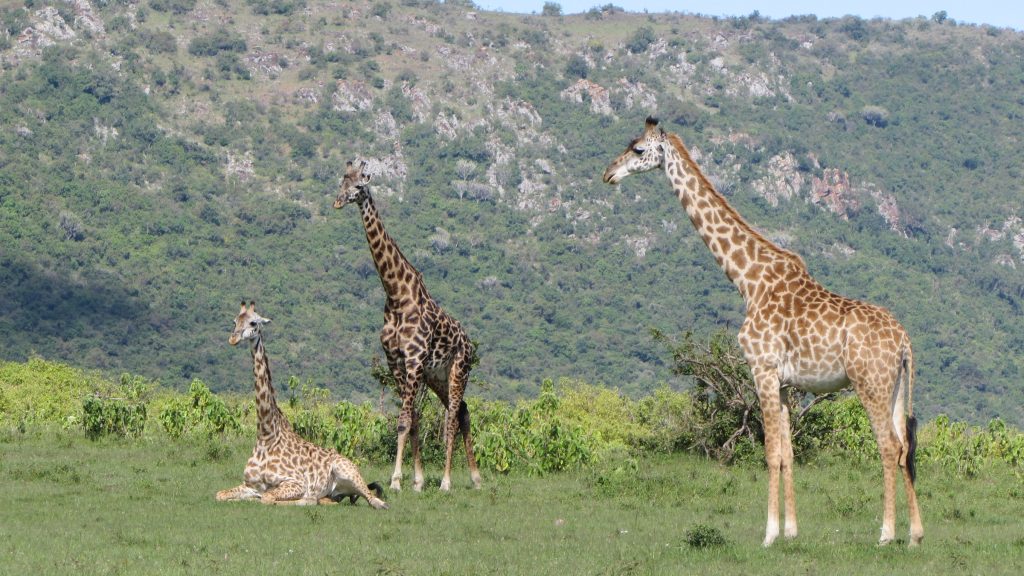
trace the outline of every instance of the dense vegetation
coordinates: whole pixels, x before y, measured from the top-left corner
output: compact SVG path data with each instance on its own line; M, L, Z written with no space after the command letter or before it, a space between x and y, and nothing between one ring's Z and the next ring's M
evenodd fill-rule
M0 359L24 361L34 354L107 373L133 372L183 391L197 378L216 391L246 391L251 384L247 353L225 346L229 321L239 298L254 298L274 321L271 347L278 378L311 381L357 403L378 395L369 368L377 351L382 295L355 210L333 211L328 204L345 161L358 156L375 161L377 197L387 228L425 277L430 292L466 326L482 354L474 396L510 401L538 396L542 380L568 377L615 388L641 404L665 383L680 387L649 328L670 334L737 329L743 304L697 239L659 174L610 190L597 176L652 112L689 143L716 184L754 225L804 256L813 274L832 290L887 306L908 326L919 368L916 410L981 423L995 417L1024 425L1024 322L1024 246L1017 153L1024 78L1024 39L1016 32L925 18L903 21L799 18L781 21L628 14L609 6L580 15L521 16L472 11L463 2L291 2L151 0L136 3L94 2L85 16L64 2L37 0L29 6L0 8ZM27 49L18 34L54 19L48 8L76 35ZM808 192L813 180L826 183L843 204ZM805 183L790 199L782 192L797 175ZM582 80L600 89L568 94ZM778 172L784 158L792 158L794 170Z
M637 458L682 453L713 457L723 462L759 465L764 461L760 416L737 406L698 385L693 392L676 392L663 388L636 400L614 390L565 379L556 383L545 379L539 396L512 402L472 399L470 403L476 455L484 472L540 475L597 466L633 467ZM56 427L94 439L104 437L185 439L189 441L255 435L255 406L251 395L214 394L202 380L193 380L186 393L173 391L137 376L124 375L115 383L98 374L34 358L27 363L0 363L0 428L24 431ZM278 391L278 402L299 434L318 444L332 447L358 461L385 464L393 460L398 415L386 405L330 400L330 391L293 378ZM921 426L918 459L969 477L998 466L1024 470L1024 434L996 418L983 427L970 426L942 415ZM867 416L854 396L848 395L835 402L796 403L793 438L796 458L803 463L839 456L848 461L877 462L877 450ZM420 398L424 459L434 467L443 463L442 406L431 394ZM722 337L701 348L685 342L677 347L676 366L714 365L719 373L744 368L730 360L738 351L723 351ZM737 377L737 395L753 395L749 375Z

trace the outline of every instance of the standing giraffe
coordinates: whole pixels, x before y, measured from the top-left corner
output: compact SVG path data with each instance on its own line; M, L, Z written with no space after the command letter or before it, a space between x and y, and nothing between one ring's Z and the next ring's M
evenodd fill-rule
M404 256L398 246L385 230L369 191L370 174L366 173L366 161L357 168L349 161L333 208L339 209L352 202L358 204L371 254L386 294L384 313L385 321L380 337L389 367L397 384L402 403L398 420L398 438L395 468L391 480L391 489L401 490L402 465L405 442L411 431L414 463L414 491L421 491L424 483L418 432L419 416L415 407L415 398L424 381L446 407L445 436L445 464L440 489L447 492L451 487L450 472L456 430L461 432L474 488L480 488L480 477L472 446L469 411L463 399L474 348L460 323L443 310L428 293L420 274Z
M235 488L219 491L216 496L217 501L260 499L263 504L298 504L303 505L336 502L348 496L353 504L360 495L374 508L389 508L380 497L382 489L375 483L368 486L363 480L356 465L336 452L322 448L307 441L293 431L288 421L276 404L269 363L262 340L262 327L271 322L257 313L252 302L246 307L244 300L229 339L232 346L243 340L249 340L254 364L255 388L258 416L257 443L244 471L244 482Z
M644 131L607 167L602 180L614 186L627 176L662 167L689 218L721 268L743 296L747 315L737 337L754 378L764 422L765 449L769 475L768 516L763 546L770 546L779 534L779 477L782 473L785 497L785 538L797 536L796 510L792 473L793 454L790 433L790 415L781 390L783 384L818 394L852 386L867 412L880 451L884 483L884 513L879 544L888 544L895 536L896 470L902 470L909 508L910 546L919 544L924 534L914 487L915 419L912 412L913 362L910 340L906 332L888 310L829 292L810 276L801 257L776 245L751 228L702 173L677 135L657 129L657 120L648 117Z

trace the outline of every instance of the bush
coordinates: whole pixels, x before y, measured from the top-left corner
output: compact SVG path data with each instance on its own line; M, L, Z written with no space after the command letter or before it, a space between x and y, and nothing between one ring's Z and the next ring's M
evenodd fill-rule
M294 431L313 444L333 448L346 457L353 459L385 460L393 454L396 435L388 432L396 428L389 426L388 419L368 403L359 405L343 401L329 408L325 406L299 410L291 420Z
M78 423L81 417L82 399L93 393L108 393L114 390L114 385L103 378L98 372L86 371L55 362L50 362L37 358L30 358L27 363L0 362L0 421L12 421L26 424L52 422L67 426Z
M699 523L685 533L685 541L690 547L703 549L723 546L728 543L726 539L719 529Z
M96 395L83 400L83 421L86 437L90 439L95 439L107 435L114 435L124 437L139 437L144 430L146 419L146 404L142 402L133 402L124 398L103 398Z
M240 419L242 415L240 410L230 407L220 398L211 392L207 385L198 379L194 379L190 385L187 397L176 396L161 409L158 419L166 433L175 439L190 434L209 436L231 432L241 431Z
M196 56L215 56L222 52L230 52L241 53L245 52L247 48L245 39L240 36L222 29L207 35L195 37L190 42L188 48L189 53Z
M627 42L626 47L629 52L635 54L643 53L649 46L658 39L652 28L644 26L637 29Z

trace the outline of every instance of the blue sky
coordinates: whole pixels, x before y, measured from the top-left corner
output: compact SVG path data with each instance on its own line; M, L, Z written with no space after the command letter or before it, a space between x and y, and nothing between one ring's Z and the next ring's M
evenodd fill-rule
M1024 2L1017 0L934 1L904 0L855 0L785 0L756 2L741 0L659 0L620 1L608 0L555 0L566 14L585 12L593 7L611 3L633 12L653 12L678 11L697 14L724 16L745 16L757 9L762 16L778 19L793 15L815 14L819 17L839 17L850 14L865 18L882 17L896 19L930 16L944 9L949 17L963 23L985 24L1024 30ZM480 9L519 13L540 13L546 0L475 0Z

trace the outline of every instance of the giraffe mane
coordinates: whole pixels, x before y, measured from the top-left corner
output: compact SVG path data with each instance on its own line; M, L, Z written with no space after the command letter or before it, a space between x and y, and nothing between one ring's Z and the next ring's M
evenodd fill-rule
M684 161L698 177L700 186L710 191L721 207L733 217L738 225L746 232L759 241L792 265L806 271L806 265L802 258L796 253L781 247L771 241L751 226L715 187L693 159L681 139L677 134L666 132L665 137Z

